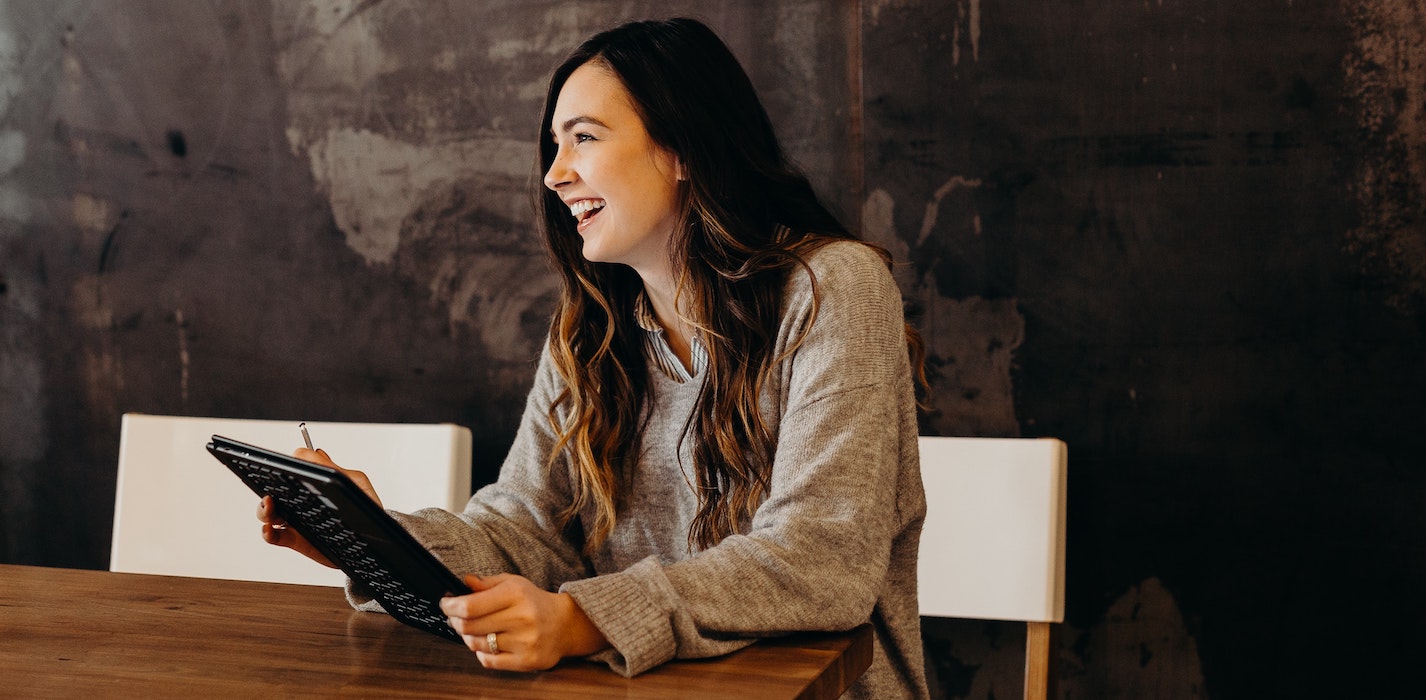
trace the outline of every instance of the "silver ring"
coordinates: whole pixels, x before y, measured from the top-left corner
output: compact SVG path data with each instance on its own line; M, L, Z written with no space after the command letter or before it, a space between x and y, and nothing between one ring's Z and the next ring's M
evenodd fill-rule
M489 654L496 655L500 653L499 646L497 642L497 633L491 632L486 635L486 641Z

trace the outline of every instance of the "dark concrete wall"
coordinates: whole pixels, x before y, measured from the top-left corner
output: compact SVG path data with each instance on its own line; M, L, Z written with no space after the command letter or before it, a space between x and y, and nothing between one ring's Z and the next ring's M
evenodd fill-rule
M626 17L694 13L717 27L748 66L788 146L839 212L906 263L898 275L929 345L935 392L931 434L1061 436L1071 449L1069 605L1059 658L1065 697L1396 697L1422 694L1412 663L1426 650L1415 630L1426 618L1426 476L1421 457L1426 388L1426 18L1418 5L1380 0L1226 2L1161 0L1105 2L939 0L640 2L110 2L38 0L0 4L0 561L100 568L106 566L119 415L126 411L312 420L455 421L474 429L477 482L492 479L518 417L554 287L534 236L527 196L544 74L583 35ZM1004 623L927 621L928 660L938 697L1016 696L1023 631Z

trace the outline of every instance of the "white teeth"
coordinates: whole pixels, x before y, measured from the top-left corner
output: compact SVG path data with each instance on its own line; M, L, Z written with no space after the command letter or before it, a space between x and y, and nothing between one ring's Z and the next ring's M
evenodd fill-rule
M606 204L605 200L599 199L583 199L574 203L569 206L572 215L577 219L582 219L584 215L594 210L603 208Z

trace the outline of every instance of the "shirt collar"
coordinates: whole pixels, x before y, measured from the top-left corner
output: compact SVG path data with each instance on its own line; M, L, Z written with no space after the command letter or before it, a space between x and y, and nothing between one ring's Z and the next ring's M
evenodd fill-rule
M662 335L663 330L653 313L646 291L641 289L636 297L634 305L634 312L635 320L642 329L651 333Z
M690 340L692 371L687 370L667 343L664 328L659 324L648 299L646 291L640 290L634 304L634 318L644 332L646 352L665 376L679 383L687 382L704 371L709 363L706 349L696 334Z

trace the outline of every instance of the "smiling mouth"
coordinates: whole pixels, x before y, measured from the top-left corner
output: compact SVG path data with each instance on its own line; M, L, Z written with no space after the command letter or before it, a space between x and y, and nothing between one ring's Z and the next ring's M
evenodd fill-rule
M577 221L577 229L583 231L592 220L607 204L606 200L598 199L582 199L569 206L571 213Z

